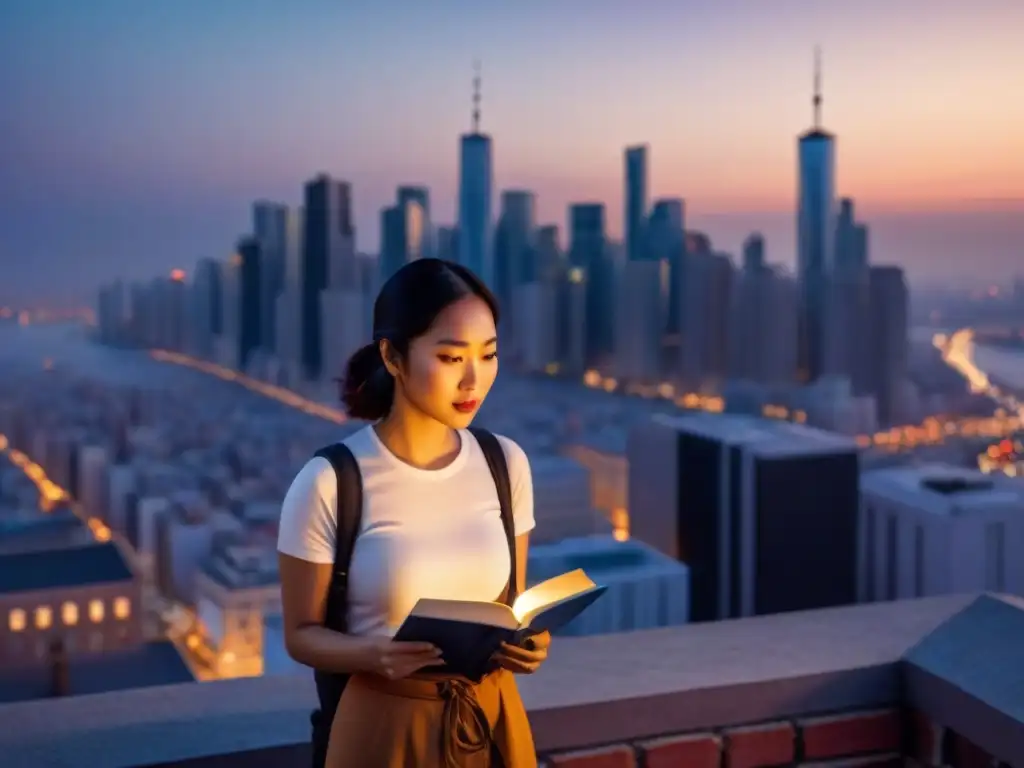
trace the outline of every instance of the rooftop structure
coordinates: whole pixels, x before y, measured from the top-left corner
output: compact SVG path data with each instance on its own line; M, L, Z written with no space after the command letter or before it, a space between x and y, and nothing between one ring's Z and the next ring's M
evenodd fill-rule
M988 475L976 470L941 464L928 464L915 466L902 466L879 469L864 473L861 483L863 493L909 505L921 510L948 517L987 513L1015 509L1024 514L1024 486L1017 480L1003 476Z
M539 752L551 768L635 768L639 766L801 765L900 766L911 757L917 766L1024 766L1024 714L1019 693L1024 681L1019 649L1024 645L1024 602L992 595L966 595L812 611L587 638L561 638L552 646L552 657L537 675L519 679ZM88 765L92 768L127 768L174 765L178 768L283 767L308 764L309 712L316 698L310 675L278 675L260 678L162 687L0 706L0 748L8 766Z

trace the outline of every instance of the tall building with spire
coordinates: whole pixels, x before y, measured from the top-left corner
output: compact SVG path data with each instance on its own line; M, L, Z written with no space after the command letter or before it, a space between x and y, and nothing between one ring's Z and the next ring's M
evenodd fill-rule
M478 62L474 79L472 129L470 133L462 135L460 147L460 178L458 216L458 257L460 262L474 271L490 286L494 286L492 219L492 145L490 136L480 132L480 68Z
M800 292L799 337L799 365L801 377L806 381L813 381L823 374L826 342L826 297L832 258L835 197L835 137L821 127L822 104L820 51L816 50L815 55L812 128L798 138L798 174L797 263Z

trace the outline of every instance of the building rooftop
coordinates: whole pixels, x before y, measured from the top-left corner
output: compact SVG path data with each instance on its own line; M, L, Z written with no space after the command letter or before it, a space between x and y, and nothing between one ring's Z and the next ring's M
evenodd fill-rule
M530 546L530 582L546 579L576 568L583 568L591 578L604 583L635 578L638 574L675 573L689 570L686 565L634 539L619 542L610 536L599 535L569 538L556 542Z
M154 641L129 650L106 652L84 657L71 657L69 668L70 693L74 696L184 683L194 681L193 675L173 644L168 641ZM48 699L52 696L51 672L49 666L37 665L0 672L0 702L6 703Z
M898 502L925 511L950 517L995 510L1009 507L1024 510L1024 488L1014 479L997 475L987 475L977 470L934 463L922 465L909 465L882 468L864 472L861 477L861 488L864 493Z
M912 757L916 766L1024 766L1024 668L1019 659L1024 642L1024 600L990 595L963 595L785 614L631 633L555 640L549 661L537 675L518 679L539 751L550 768L634 768L638 766L901 765ZM316 697L309 674L169 686L0 706L0 747L7 766L47 766L219 768L308 765L309 714Z
M0 554L0 593L14 593L133 580L133 574L114 542L106 542L77 547L66 547L57 549Z
M831 453L839 451L857 452L858 448L854 439L835 433L795 423L742 414L716 414L700 412L678 416L655 415L653 421L671 428L696 433L712 439L743 446L765 457L791 455L796 456L817 453Z
M233 543L219 546L203 568L203 573L218 584L229 589L240 589L268 586L279 583L278 565L276 550L271 547Z

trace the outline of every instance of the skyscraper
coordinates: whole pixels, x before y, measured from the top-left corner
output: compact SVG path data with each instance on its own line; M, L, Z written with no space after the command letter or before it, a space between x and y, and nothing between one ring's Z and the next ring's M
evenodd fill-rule
M458 223L458 260L477 274L490 286L494 286L493 262L492 207L492 146L490 137L480 132L480 76L478 66L474 82L472 132L462 135L460 146L460 177Z
M533 192L525 190L504 190L501 196L501 210L495 238L494 267L494 289L500 301L507 306L511 303L515 289L520 285L534 280L536 271L534 263L535 209L535 197Z
M421 197L403 194L403 188L399 188L397 204L381 211L381 249L379 263L381 285L405 264L428 255L428 215Z
M307 378L319 379L322 365L322 352L320 294L329 287L350 285L354 288L357 279L354 255L354 229L352 222L350 185L322 174L306 183L304 191L304 209L305 213L301 286L302 363ZM351 252L351 275L345 274L346 254Z
M766 264L764 241L760 234L754 232L744 243L744 266L734 280L729 334L730 374L734 378L772 386L791 386L796 372L797 319L798 309L796 284L792 279Z
M872 266L869 273L870 299L870 324L868 329L873 353L869 365L871 387L876 399L879 423L888 426L902 421L902 396L907 378L908 340L908 293L903 271L897 266Z
M824 372L825 321L827 282L832 260L834 209L834 171L835 137L821 127L821 80L820 56L816 50L815 59L813 110L814 114L813 127L798 139L798 170L797 265L801 296L800 325L800 373L805 380L814 381Z
M649 258L646 247L647 191L647 145L639 145L626 148L624 155L625 167L625 227L627 261L643 260Z
M430 194L428 187L417 185L404 185L397 188L397 204L406 209L408 218L410 208L408 204L412 203L419 207L420 212L419 216L420 222L419 227L420 235L414 238L416 245L412 247L419 252L417 258L434 256L436 251L434 229L431 217Z
M446 226L438 226L436 232L435 251L437 258L452 261L459 261L458 256L458 231L456 227Z
M275 351L277 299L284 287L285 265L285 249L288 207L279 203L261 200L253 203L253 234L260 246L261 266L260 272L261 284L261 343L268 351Z
M666 324L665 330L673 334L680 332L681 302L684 289L683 285L685 253L685 204L681 198L667 198L654 201L648 221L647 244L650 258L663 264L664 284L662 288L666 305L663 310Z
M570 235L569 258L570 266L582 271L569 281L571 285L585 284L585 325L584 356L586 367L598 367L608 359L613 351L614 335L614 282L606 238L604 205L600 203L572 204L569 209L569 225Z
M214 259L204 258L197 263L191 288L192 298L190 315L192 319L191 331L192 339L191 348L194 354L204 358L211 358L215 352L215 338L221 334L222 324L222 265Z
M234 295L230 304L226 305L226 311L233 315L235 324L231 350L232 366L244 372L251 356L261 346L261 314L262 291L261 268L261 249L259 241L252 237L246 237L240 241L229 267L233 272Z
M866 227L856 221L853 201L847 197L840 201L835 223L833 260L830 266L827 292L828 298L825 312L826 330L824 365L828 374L849 379L854 395L867 394L871 388L870 377L871 359L875 354L870 336L865 330L871 325Z
M305 214L302 208L287 211L285 224L283 287L277 298L275 313L275 354L283 367L285 385L296 387L302 378L303 369L301 364L302 348L302 318L301 314L303 247Z

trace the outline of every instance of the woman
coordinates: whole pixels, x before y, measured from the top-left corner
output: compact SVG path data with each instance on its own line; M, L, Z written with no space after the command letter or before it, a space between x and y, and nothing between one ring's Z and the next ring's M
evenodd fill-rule
M494 670L479 682L445 679L422 670L439 662L438 649L424 644L392 641L393 634L420 597L494 601L506 594L512 563L494 480L480 447L467 428L497 377L497 301L479 278L463 266L433 258L409 262L385 283L374 305L374 340L351 356L343 385L343 400L350 416L373 422L343 441L357 459L363 487L363 513L348 575L348 633L323 628L326 597L332 574L337 523L337 477L326 459L315 457L297 475L284 499L278 544L286 644L292 658L317 670L351 674L331 725L326 768L395 768L444 766L534 768L537 760L530 730L512 673L532 673L546 659L550 636L536 635L522 647L503 645L493 659ZM529 534L534 525L532 480L526 454L512 441L500 436L511 485L518 591L523 591Z

